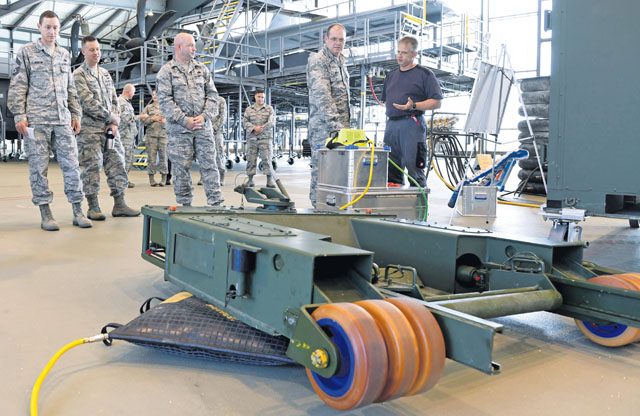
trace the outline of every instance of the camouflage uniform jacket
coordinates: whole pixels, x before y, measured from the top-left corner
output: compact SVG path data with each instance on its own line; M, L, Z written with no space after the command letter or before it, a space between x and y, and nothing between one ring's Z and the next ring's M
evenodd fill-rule
M56 44L52 56L40 40L26 45L16 54L8 94L8 108L14 115L16 123L26 120L31 124L38 124L61 125L70 124L72 119L81 120L82 113L70 67L70 57L67 51Z
M225 123L227 118L226 107L226 100L222 97L219 96L217 101L218 103L218 117L215 118L212 123L212 128L215 133L220 132L223 127Z
M132 105L129 100L122 96L118 96L118 100L120 115L120 132L122 136L131 136L136 137L138 130L135 113Z
M273 136L272 131L275 119L273 108L269 105L265 104L259 108L255 103L247 108L246 109L243 118L243 125L247 133L247 137L270 138ZM254 126L264 126L263 131L259 135L253 132Z
M167 129L170 134L193 133L186 126L186 118L203 115L205 119L205 130L210 129L213 122L218 114L218 93L209 70L206 66L193 60L185 64L180 64L174 59L165 64L157 74L157 96L160 107L167 120Z
M346 66L344 55L334 56L326 46L319 51L310 55L307 66L307 80L309 96L309 119L310 129L319 126L324 126L330 130L336 130L349 126L350 116L349 101L350 97L349 84L349 76Z
M161 111L157 101L152 101L143 109L143 113L148 116L144 121L146 128L145 134L156 137L166 137L166 132L164 123L151 120L153 116L159 116L164 117Z
M83 113L81 127L81 133L100 133L104 131L106 126L110 124L119 125L120 119L120 115L117 96L111 77L107 71L99 66L95 69L90 68L85 62L73 72L74 79Z

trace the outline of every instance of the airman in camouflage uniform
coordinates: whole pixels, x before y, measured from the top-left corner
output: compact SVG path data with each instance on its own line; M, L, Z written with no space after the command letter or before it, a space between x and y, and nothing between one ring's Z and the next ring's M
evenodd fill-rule
M254 186L253 178L256 172L256 167L257 157L259 153L263 166L263 170L267 177L267 186L274 188L276 186L271 174L272 151L273 129L275 121L274 109L269 105L265 104L265 95L263 90L256 90L254 97L256 102L247 108L243 116L243 125L247 135L246 153L247 159L246 171L248 178L244 185L250 187Z
M124 150L118 132L120 117L117 95L111 78L108 71L98 66L101 55L99 43L95 37L87 36L82 39L82 53L85 59L84 63L74 71L73 75L83 113L81 130L77 140L82 181L89 208L87 215L90 219L101 221L106 219L99 206L98 195L100 188L100 167L103 166L114 203L112 216L138 216L140 212L127 206L124 199L124 193L128 183L127 173L125 169ZM112 147L108 147L106 134L110 130L114 137Z
M123 88L122 93L118 98L118 102L120 114L120 136L122 144L124 148L125 156L125 168L127 175L132 165L135 143L135 139L138 133L137 121L134 109L130 101L135 93L135 87L131 84L126 84ZM135 186L131 181L129 177L128 186L131 189Z
M149 182L152 187L165 185L168 172L168 165L167 152L168 140L167 131L165 127L166 120L161 111L157 98L157 92L152 93L152 101L144 109L141 118L145 125L145 143L147 154ZM154 175L159 172L161 175L161 179L159 183L155 183Z
M312 53L309 57L307 67L307 80L309 96L309 116L308 125L309 139L312 155L311 164L312 170L309 196L314 208L316 205L316 193L318 169L318 149L324 146L325 141L333 131L337 131L343 128L349 128L350 118L350 105L349 76L342 52L344 48L346 33L344 26L337 24L332 24L327 30L324 40L324 47L316 53Z
M81 184L75 133L79 132L82 111L78 102L76 89L71 74L69 53L57 45L56 41L60 28L60 21L53 11L45 11L40 15L38 28L42 36L39 40L25 45L20 52L16 53L8 94L8 109L14 114L16 129L23 137L28 158L33 204L39 206L42 218L41 228L47 231L56 231L60 228L54 219L49 206L53 199L53 194L49 189L47 176L50 152L54 135L56 143L55 151L64 179L64 190L68 200L73 206L73 224L82 228L89 228L93 224L82 214L81 204L84 195ZM28 134L33 127L33 135Z
M218 116L218 94L210 72L206 66L194 60L196 48L193 36L181 32L174 39L174 58L163 66L157 75L157 91L160 108L167 119L167 128L169 136L169 154L172 164L172 171L176 201L185 206L191 205L193 194L192 181L190 171L194 159L198 158L208 205L220 205L224 200L221 193L212 123Z

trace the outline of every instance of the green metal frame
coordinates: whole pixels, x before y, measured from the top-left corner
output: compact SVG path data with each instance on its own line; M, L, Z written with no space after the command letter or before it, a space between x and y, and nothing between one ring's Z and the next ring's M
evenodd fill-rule
M616 322L640 327L640 293L588 283L588 279L599 274L619 272L582 262L582 244L510 238L482 230L432 226L421 222L358 214L262 212L188 207L174 208L146 206L141 210L145 216L142 255L144 259L164 269L165 279L224 310L243 322L268 333L282 335L290 339L287 356L325 377L333 376L339 364L335 347L310 315L314 309L327 302L348 302L405 295L373 285L372 266L403 265L402 270L414 270L420 280L422 302L434 315L444 335L447 357L489 374L497 372L500 366L492 361L493 338L504 327L485 319L514 314L545 310L593 322ZM244 250L255 254L255 267L247 272L238 272L231 264L231 249ZM314 365L311 355L316 351L324 351L328 359L324 366ZM242 287L242 296L235 296L237 287Z

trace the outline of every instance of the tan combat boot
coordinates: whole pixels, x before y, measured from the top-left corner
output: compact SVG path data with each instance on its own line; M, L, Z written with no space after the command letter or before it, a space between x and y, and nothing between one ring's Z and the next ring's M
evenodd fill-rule
M271 175L267 175L267 182L266 186L270 188L276 188L276 184Z
M106 217L101 211L99 204L97 195L85 195L88 202L89 208L88 207L87 217L92 220L101 221L105 221Z
M140 211L128 207L124 199L124 194L114 196L114 206L112 212L112 217L134 217L140 215Z
M46 231L58 231L59 227L57 223L54 219L51 212L49 204L44 204L39 206L41 214L41 228Z
M74 226L78 226L80 228L92 228L92 222L83 214L81 202L76 203L72 203L72 208L74 217L72 222ZM103 218L104 220L104 215Z

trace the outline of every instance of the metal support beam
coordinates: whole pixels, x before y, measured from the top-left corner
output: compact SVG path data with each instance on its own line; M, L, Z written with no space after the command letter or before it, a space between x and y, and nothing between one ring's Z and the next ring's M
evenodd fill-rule
M365 114L366 106L366 102L367 70L365 64L360 67L361 88L360 89L360 113L359 117L358 122L359 129L364 129Z
M86 3L92 6L107 7L105 8L117 9L136 10L137 0L91 0ZM153 10L154 13L161 13L166 11L166 0L147 0L146 9L149 10ZM78 4L74 1L70 0L64 0L61 2L68 3L72 3Z
M97 37L100 33L112 23L124 10L123 9L119 9L114 12L101 24L91 33L91 36Z
M17 11L26 7L32 6L35 2L39 4L42 0L19 0L12 3L5 5L0 5L0 17L4 16Z
M206 5L212 1L210 0L167 0L166 3L165 10L176 10L176 18L178 18L188 14L191 11L195 9Z
M122 26L122 31L121 29L120 37L124 37L127 31L127 22L130 20L132 11L127 11L127 16L125 20L125 22Z
M14 28L18 27L27 19L28 19L33 12L40 7L41 3L39 2L33 5L18 18L12 25Z

